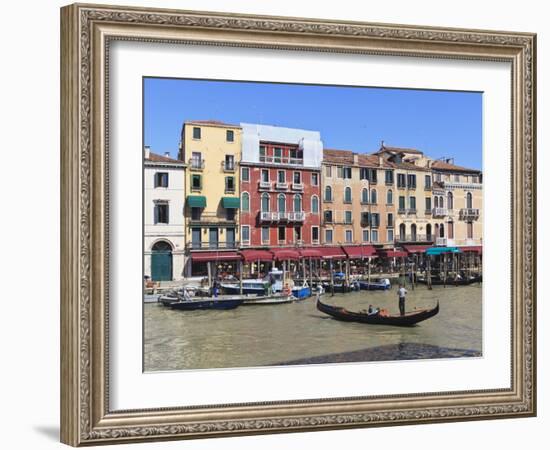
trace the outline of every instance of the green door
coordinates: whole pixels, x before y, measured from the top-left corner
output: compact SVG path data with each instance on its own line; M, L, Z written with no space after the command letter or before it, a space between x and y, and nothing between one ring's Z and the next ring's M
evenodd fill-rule
M172 255L171 246L165 242L158 242L153 247L151 257L151 277L153 281L172 281Z

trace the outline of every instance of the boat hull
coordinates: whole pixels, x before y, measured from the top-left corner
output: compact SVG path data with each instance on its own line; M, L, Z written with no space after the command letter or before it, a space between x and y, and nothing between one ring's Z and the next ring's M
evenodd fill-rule
M431 280L431 285L434 286L438 285L457 286L464 286L482 282L482 277L473 277L473 278L457 280L449 279L445 282L441 279L437 278ZM417 278L417 282L421 284L428 284L428 280L424 278Z
M252 297L245 299L242 306L251 305L270 305L279 304L290 303L296 300L295 296L289 295L278 295L262 296Z
M209 299L207 300L196 300L175 302L170 304L173 309L189 311L190 310L205 310L209 309L222 310L226 310L235 309L243 303L244 299L225 299L221 300L213 299Z
M306 298L310 296L311 296L311 288L309 287L299 287L301 288L296 288L292 289L292 295L297 298L300 299Z
M387 290L391 288L391 285L386 284L382 283L371 282L371 283L364 281L359 281L359 286L361 290Z
M243 295L250 295L265 296L266 292L266 287L243 287L242 291ZM240 295L240 286L234 286L222 285L222 289L225 294L230 295Z
M438 314L439 310L439 301L435 308L431 309L408 313L403 316L391 316L369 315L365 313L350 311L342 307L335 306L324 304L317 297L317 309L322 312L331 316L337 320L351 322L356 322L374 325L405 326L413 326Z

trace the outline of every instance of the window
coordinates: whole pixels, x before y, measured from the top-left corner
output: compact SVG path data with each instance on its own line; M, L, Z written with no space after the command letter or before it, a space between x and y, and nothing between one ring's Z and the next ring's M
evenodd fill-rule
M191 210L191 218L192 220L197 221L201 219L201 215L202 209L198 207L192 207Z
M467 222L467 238L469 239L473 239L473 222Z
M156 172L154 178L154 187L163 187L167 188L168 186L168 173L164 172Z
M431 202L431 197L426 197L425 200L425 209L426 211L430 211L432 209Z
M281 212L285 212L286 210L286 198L284 194L279 194L278 199L278 211Z
M235 186L234 177L230 176L229 177L225 177L225 192L227 193L231 193L235 192Z
M399 238L401 241L405 241L406 233L406 225L404 224L400 224L399 229Z
M262 169L261 174L261 181L264 182L269 182L269 171L266 169Z
M390 188L387 192L387 203L388 205L392 205L393 203L393 192Z
M351 189L350 187L346 187L344 193L344 202L347 203L351 203L352 200Z
M229 170L233 171L235 169L234 156L235 155L226 155L225 158L224 170Z
M439 203L438 198L436 195L434 198L434 207L437 208L439 207Z
M269 207L269 194L265 193L263 193L261 199L261 211L264 212L269 212L270 208Z
M311 211L312 213L317 214L319 213L319 201L318 197L314 195L311 199Z
M286 239L286 228L285 226L282 226L278 227L278 238L279 242L284 242Z
M460 182L460 175L456 174L454 176L454 181L456 182Z
M298 242L302 240L302 228L301 226L297 226L295 227L294 228L294 242Z
M325 196L324 200L329 202L332 201L332 190L331 186L326 186L325 189Z
M227 208L226 211L226 220L229 221L234 221L235 219L236 212L235 208Z
M302 199L301 195L295 195L294 198L294 212L301 212L302 210Z
M249 182L250 180L250 172L248 167L242 167L241 170L241 181L245 182Z
M202 187L202 179L201 175L195 174L194 173L191 177L191 189L194 190L200 190Z
M447 197L447 209L452 210L453 208L453 194L450 192L448 192Z
M311 182L312 186L318 186L319 182L319 174L315 173L312 173L311 176Z
M439 229L439 237L443 238L445 236L444 231L444 225L442 224L440 224Z
M325 232L325 243L327 243L329 244L333 242L333 230L330 229L326 229Z
M387 232L387 241L389 242L393 242L394 240L394 230L392 229L388 229Z
M325 173L326 177L332 177L332 166L327 165L326 167L325 165Z
M324 219L325 223L332 223L333 221L333 219L332 210L328 210L324 211Z
M472 183L478 183L479 181L479 180L478 176L474 175L472 175Z
M370 199L372 204L377 204L377 193L376 189L371 189L371 197Z
M454 223L452 222L448 222L448 231L447 236L449 239L453 239L454 237Z
M232 130L226 130L226 141L229 142L234 142L234 131Z
M405 188L406 186L406 175L404 174L397 174L397 186L400 188Z
M408 174L410 175L407 175L407 186L410 188L416 188L416 175L412 174Z
M417 228L416 224L412 224L411 227L411 239L412 241L416 241L417 239Z
M410 197L409 198L409 208L412 210L416 210L416 197L412 196Z
M274 163L281 163L282 161L282 148L276 147L274 149L274 157L273 159Z
M345 223L348 224L352 223L352 211L345 211L344 216Z
M360 168L360 180L368 180L368 169L364 168Z
M363 229L362 234L362 238L363 242L368 242L369 240L369 230L367 229Z
M352 243L353 241L353 235L352 230L345 230L345 239L346 243Z
M426 239L427 241L431 241L432 239L432 228L431 224L427 224L426 227Z
M375 169L369 169L369 181L374 184L378 183L377 182L377 170Z
M378 230L372 230L371 235L371 241L374 243L378 242Z
M201 138L201 128L197 127L193 127L193 139L197 139L200 140Z
M436 173L435 176L435 181L440 182L441 182L442 178L441 173Z
M431 187L431 176L429 175L425 175L425 187L426 189L430 189Z
M285 183L286 181L286 172L283 170L279 170L278 172L278 176L277 181L280 183Z
M250 197L248 193L247 192L243 192L241 196L241 210L244 212L249 212L250 210Z
M352 168L350 167L344 167L342 172L343 174L342 178L347 179L351 179L352 177Z
M311 228L312 240L313 243L318 243L319 241L319 227L315 226L314 226Z
M388 213L387 216L387 227L392 227L394 226L393 217L393 213Z
M241 228L241 239L243 242L244 243L249 243L250 241L250 227L247 225L243 225Z
M393 172L392 170L386 170L385 173L385 183L389 185L392 185L394 181Z
M368 212L362 212L361 215L361 222L362 226L370 226L370 213Z
M191 169L202 169L203 164L202 160L202 156L201 152L192 152L191 165Z
M368 204L369 202L369 194L368 189L364 188L362 189L361 198L361 203Z
M370 226L373 227L379 227L380 225L380 217L379 213L371 213L370 216ZM371 237L372 239L372 236Z
M259 150L259 158L260 162L265 162L266 160L266 148L264 145L260 145Z
M262 243L269 243L269 227L262 227L261 238L262 236Z
M405 196L399 196L399 210L404 210L405 208Z
M169 222L169 207L167 203L157 203L154 208L154 223L157 224L168 224Z
M301 172L294 172L293 175L293 183L296 184L301 184Z
M201 248L202 244L201 243L201 228L193 228L191 229L192 235L192 248Z
M470 209L473 208L473 202L472 195L469 191L466 196L466 208Z

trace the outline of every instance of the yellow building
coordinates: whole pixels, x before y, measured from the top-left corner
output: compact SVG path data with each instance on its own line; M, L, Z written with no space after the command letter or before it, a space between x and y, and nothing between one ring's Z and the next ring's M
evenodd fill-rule
M239 205L239 164L241 148L241 126L216 121L185 121L182 127L179 158L188 164L185 186L186 194L185 208L186 226L186 247L191 257L191 261L186 270L188 275L205 275L207 270L207 262L214 260L220 263L217 267L221 270L223 265L233 263L237 258L239 223L238 217Z

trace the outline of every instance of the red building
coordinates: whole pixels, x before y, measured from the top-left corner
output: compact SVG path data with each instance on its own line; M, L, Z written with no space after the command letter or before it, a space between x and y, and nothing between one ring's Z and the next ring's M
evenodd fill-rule
M322 145L317 132L253 125L242 124L244 131L240 183L241 207L240 211L241 247L253 247L306 246L320 244L320 204L321 162ZM263 137L277 137L277 140L264 140ZM286 142L279 139L286 138Z

